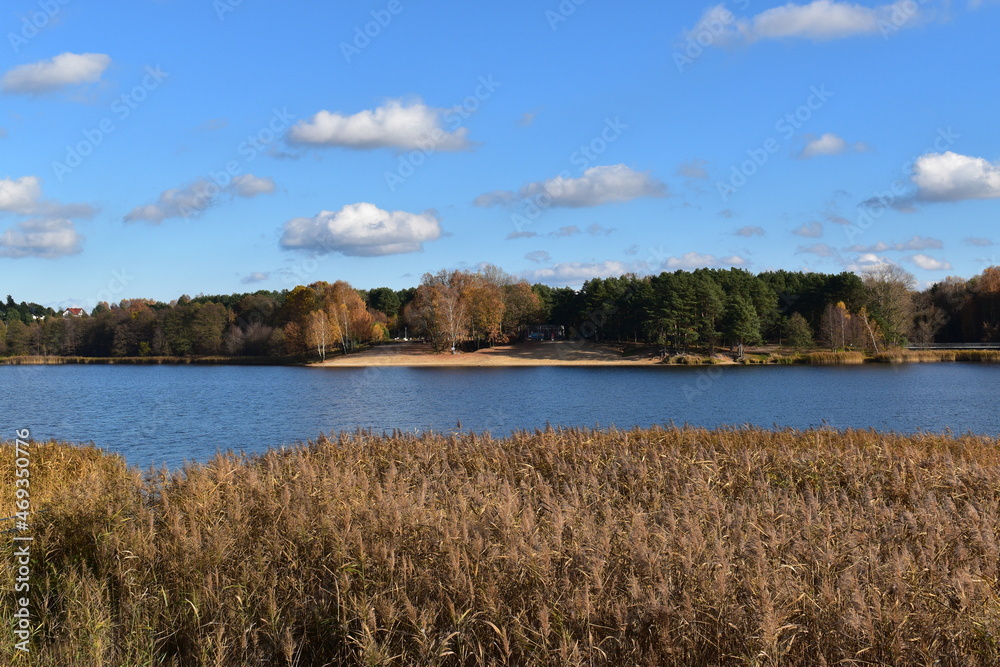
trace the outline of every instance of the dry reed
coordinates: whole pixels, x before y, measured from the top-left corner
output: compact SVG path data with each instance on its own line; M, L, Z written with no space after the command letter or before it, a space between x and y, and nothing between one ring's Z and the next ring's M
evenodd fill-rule
M378 436L358 432L252 458L226 454L176 473L141 473L92 448L50 443L33 445L31 488L36 514L32 605L38 620L30 663L0 641L0 662L17 665L527 665L789 665L894 664L994 665L1000 662L997 540L1000 533L1000 448L995 438L923 434L910 437L869 431L717 430L657 428L631 431L551 430L498 439L477 435ZM0 450L0 479L13 480L13 454L7 444ZM11 582L12 553L0 547L0 577ZM13 507L12 486L4 482L0 502ZM0 608L9 628L11 594Z

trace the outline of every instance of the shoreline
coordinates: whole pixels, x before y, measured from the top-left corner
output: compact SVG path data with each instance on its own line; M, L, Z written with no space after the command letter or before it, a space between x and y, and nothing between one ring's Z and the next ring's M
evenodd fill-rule
M643 347L630 354L618 348L591 343L581 344L571 341L548 342L502 346L454 354L432 352L428 344L396 343L379 345L348 355L339 355L323 361L309 361L300 357L228 357L219 355L207 357L72 357L31 355L0 358L0 365L14 366L61 365L220 365L243 366L297 366L318 368L417 367L435 368L530 367L590 367L601 366L624 367L786 365L844 365L961 362L978 363L1000 363L1000 350L974 349L944 350L894 350L873 355L856 352L833 352L814 349L800 352L778 348L750 348L741 362L733 359L731 354L717 353L711 356L700 354L675 355L662 358Z

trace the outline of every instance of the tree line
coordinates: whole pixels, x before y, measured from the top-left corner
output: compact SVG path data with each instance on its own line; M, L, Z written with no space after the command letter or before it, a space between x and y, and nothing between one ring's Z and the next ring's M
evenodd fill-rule
M770 342L802 348L816 345L876 352L909 344L976 342L1000 342L1000 267L992 267L969 279L950 277L923 290L916 290L914 277L896 265L873 268L859 276L850 272L830 274L778 270L754 274L742 269L704 269L590 279L578 289L531 285L491 265L476 271L447 270L425 274L418 286L399 290L383 287L362 291L343 281L317 282L288 290L191 297L185 295L168 303L147 299L125 299L115 304L101 303L82 316L64 315L36 303L15 303L10 296L0 306L0 355L49 355L103 357L202 356L300 358L344 354L390 338L423 338L439 351L466 350L522 340L533 328L542 326L567 338L655 346L665 355L731 349L741 356L746 346Z

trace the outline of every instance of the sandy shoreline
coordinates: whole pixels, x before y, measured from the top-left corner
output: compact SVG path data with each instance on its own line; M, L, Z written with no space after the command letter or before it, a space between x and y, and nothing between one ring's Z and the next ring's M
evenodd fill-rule
M623 357L616 351L591 344L571 341L552 341L486 348L475 352L451 355L434 353L428 343L406 343L382 345L359 353L334 358L322 363L310 364L315 367L425 366L452 367L549 366L648 366L658 363L660 359L654 356Z

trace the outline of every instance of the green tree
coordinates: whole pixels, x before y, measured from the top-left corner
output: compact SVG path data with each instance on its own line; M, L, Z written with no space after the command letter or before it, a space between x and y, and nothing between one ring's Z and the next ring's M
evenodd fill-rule
M737 349L737 359L743 359L745 350L745 346L758 344L762 341L760 319L750 300L737 294L731 296L727 309L724 324L724 331L727 338Z
M804 316L796 311L786 322L784 328L784 332L788 342L792 346L797 349L813 346L813 336L812 331L807 321Z
M12 319L7 323L6 338L6 345L8 353L13 356L24 355L28 353L30 341L30 334L28 326L23 323L20 319Z
M391 319L398 316L401 308L401 301L399 296L393 289L386 287L380 287L372 289L368 292L367 305L374 310L381 312Z

